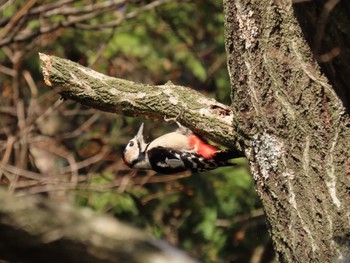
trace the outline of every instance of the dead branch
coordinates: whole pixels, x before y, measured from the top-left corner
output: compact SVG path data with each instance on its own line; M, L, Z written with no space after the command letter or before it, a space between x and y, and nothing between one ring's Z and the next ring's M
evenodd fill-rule
M158 86L141 84L130 81L110 77L99 73L90 69L68 60L43 54L39 54L43 64L43 72L45 83L49 86L62 86L60 93L65 99L72 99L90 107L105 111L131 116L137 116L141 115L146 118L157 119L171 118L181 123L192 130L209 138L216 142L229 147L233 147L235 140L238 135L234 132L234 127L233 114L229 106L220 103L192 89L168 83Z

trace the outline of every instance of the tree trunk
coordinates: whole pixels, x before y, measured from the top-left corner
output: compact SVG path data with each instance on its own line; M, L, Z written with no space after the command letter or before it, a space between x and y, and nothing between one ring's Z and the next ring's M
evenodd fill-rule
M314 55L320 63L321 69L327 77L332 86L346 108L348 113L350 113L350 90L349 86L350 80L350 51L349 47L350 43L350 1L330 0L323 0L319 1L309 1L301 4L297 4L293 6L297 18L307 41L312 49Z
M251 171L254 177L256 189L263 203L274 244L275 250L281 262L344 262L349 255L350 237L350 150L350 120L342 103L325 77L320 73L320 69L303 37L301 30L294 15L292 6L285 1L272 1L226 0L224 4L226 37L226 47L232 90L232 108L239 130L246 137L240 143L251 165Z

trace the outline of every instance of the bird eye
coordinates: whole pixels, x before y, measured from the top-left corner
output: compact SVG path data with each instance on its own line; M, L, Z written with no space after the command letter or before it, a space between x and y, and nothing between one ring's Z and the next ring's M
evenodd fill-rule
M130 147L133 147L134 146L134 142L132 141L130 141L129 144Z

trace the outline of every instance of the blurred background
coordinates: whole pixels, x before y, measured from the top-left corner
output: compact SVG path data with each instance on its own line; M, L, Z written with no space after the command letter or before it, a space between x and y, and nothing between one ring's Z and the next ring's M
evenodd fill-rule
M107 75L149 84L163 84L170 80L175 84L193 88L226 104L230 104L230 85L227 71L224 42L223 9L221 1L127 1L123 0L99 1L74 1L4 0L0 4L0 185L20 196L39 194L47 196L61 202L70 202L83 207L89 207L101 213L107 213L187 251L204 262L272 262L274 256L267 230L263 211L253 186L251 177L246 168L225 167L206 173L192 175L187 173L168 176L147 172L130 171L123 163L121 157L124 146L135 135L141 122L145 122L145 137L150 140L174 129L176 125L168 123L157 123L94 110L72 101L62 100L54 89L46 87L41 73L38 52L69 59Z

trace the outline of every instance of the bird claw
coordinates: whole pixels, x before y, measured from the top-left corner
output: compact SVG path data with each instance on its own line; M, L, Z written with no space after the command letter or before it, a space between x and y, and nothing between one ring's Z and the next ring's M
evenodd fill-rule
M187 134L192 133L191 130L184 126L179 122L177 120L181 114L180 112L176 117L170 118L166 118L168 117L164 116L164 120L167 122L173 121L174 122L178 125L179 129L178 127L178 132L182 133L183 134Z
M166 118L168 117L164 116L164 120L167 122L173 121L174 122L180 127L178 128L184 128L184 126L180 124L181 123L177 121L177 120L181 114L180 112L176 117L170 118Z

